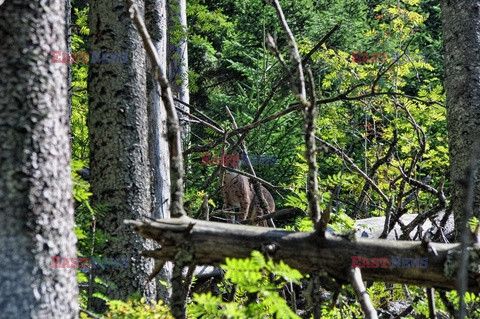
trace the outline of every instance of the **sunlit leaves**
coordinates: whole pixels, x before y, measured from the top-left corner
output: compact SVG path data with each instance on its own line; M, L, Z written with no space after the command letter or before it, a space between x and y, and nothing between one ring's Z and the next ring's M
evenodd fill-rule
M205 294L194 294L192 301L188 306L188 314L194 317L220 318L299 318L290 308L287 304L284 298L280 296L278 290L287 282L299 283L303 276L299 271L291 268L282 262L276 263L270 259L266 260L264 256L258 251L252 251L251 258L241 259L227 258L225 264L221 267L226 271L225 276L228 286L236 287L235 299L229 303L222 300L221 296L213 296L210 292ZM254 296L257 302L248 302L247 296Z

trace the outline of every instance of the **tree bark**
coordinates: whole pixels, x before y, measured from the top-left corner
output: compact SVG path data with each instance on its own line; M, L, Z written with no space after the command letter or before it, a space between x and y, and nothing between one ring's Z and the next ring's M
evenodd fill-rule
M52 268L52 256L76 257L70 164L69 123L69 111L67 103L67 65L62 63L51 63L51 51L66 51L66 8L64 1L7 1L0 5L0 69L3 74L0 78L0 214L2 222L0 232L0 304L1 318L78 318L78 291L75 268Z
M179 250L189 247L193 253L196 263L204 265L222 263L227 257L244 258L249 257L252 250L257 250L267 253L277 261L281 260L304 273L314 273L324 269L332 276L340 280L348 280L348 272L352 264L352 256L360 256L364 258L389 258L391 267L392 256L406 258L428 258L428 268L413 267L409 268L362 268L362 276L364 280L402 283L445 289L456 289L456 273L458 268L460 252L460 244L446 244L430 243L427 250L421 242L356 239L352 236L340 236L327 233L323 239L314 232L294 232L257 227L208 222L183 217L176 219L166 219L153 222L125 221L134 226L137 232L144 237L154 239L163 247L159 250L144 252L144 255L162 260L172 260ZM471 246L468 291L480 292L480 243Z
M473 156L475 142L480 138L480 87L477 79L480 77L480 19L478 15L480 8L480 1L462 0L455 1L441 0L443 36L443 41L445 49L445 85L447 101L447 116L449 144L451 188L451 202L455 217L456 238L459 238L462 230L462 221L467 203L466 170ZM480 182L479 173L477 173L474 182L473 212L476 217L480 219Z
M111 52L126 55L127 60L105 63L103 56L100 63L93 63L91 55L88 86L89 102L88 121L91 151L90 155L91 181L94 204L105 204L109 206L107 214L98 220L104 232L111 237L102 252L106 257L115 258L128 257L130 266L125 269L105 269L98 274L101 278L115 283L116 287L107 287L107 295L113 299L124 299L138 290L149 301L156 301L156 286L154 281L145 280L155 267L153 261L132 256L131 249L153 249L153 242L141 238L122 225L122 220L126 218L138 218L151 215L150 176L147 138L148 134L145 59L145 51L134 25L130 21L129 14L123 2L113 2L109 0L97 0L90 3L89 21L90 31L89 46L92 51ZM143 1L137 2L143 10Z
M161 89L155 78L153 71L153 66L147 58L147 92L148 114L149 146L149 156L151 169L152 218L158 219L163 218L170 218L170 172L169 161L170 155L168 147L167 132L167 115L165 107L161 98ZM167 66L167 19L166 0L145 0L145 22L153 42L163 65ZM172 273L172 265L169 261L164 266L157 278L169 283ZM171 293L170 289L162 285L157 285L158 297L165 301L169 300Z
M174 97L187 104L190 103L189 97L188 78L188 60L187 37L187 27L186 4L186 0L168 0L168 7L168 79L170 83ZM180 112L178 113L181 129L181 133L184 149L188 148L190 131L190 127L187 120L187 116ZM183 104L176 102L175 106L189 113L189 108Z

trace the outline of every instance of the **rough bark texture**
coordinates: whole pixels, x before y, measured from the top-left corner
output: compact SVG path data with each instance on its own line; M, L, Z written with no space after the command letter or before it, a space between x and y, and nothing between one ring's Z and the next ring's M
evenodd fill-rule
M90 158L92 191L94 195L94 204L108 204L110 209L105 217L100 219L99 223L104 231L112 237L102 252L107 257L115 258L128 257L130 266L126 269L105 269L98 274L102 278L115 283L118 288L108 290L107 295L114 299L123 299L137 291L150 300L156 300L156 286L154 281L146 282L145 280L153 269L153 261L136 257L135 249L151 249L154 243L141 238L122 225L124 219L150 216L150 177L147 140L148 136L145 55L143 45L123 3L106 0L98 0L90 2L90 14L89 19L90 33L89 46L91 51L126 53L129 59L124 63L91 63L89 70L88 92L89 96L89 113L88 120L91 154ZM137 2L143 9L143 2Z
M445 64L447 107L447 115L449 142L451 188L451 201L455 217L455 223L458 239L461 228L462 218L466 202L465 171L471 160L475 141L480 138L480 86L478 80L480 76L480 21L479 17L480 7L480 1L464 0L442 0L442 11L443 39L445 50ZM475 180L473 210L475 217L480 218L480 180L477 173Z
M141 235L155 240L162 246L161 250L145 252L145 255L164 260L172 260L180 249L188 248L197 264L214 264L222 262L228 257L244 258L249 257L252 250L263 251L276 260L281 260L304 273L314 273L323 269L336 278L342 280L348 280L348 271L352 264L352 256L360 256L366 258L390 258L396 256L411 258L428 258L428 268L362 268L363 280L403 283L446 289L456 289L456 277L460 256L460 244L430 244L433 249L424 249L421 242L356 239L352 236L340 236L326 233L324 239L312 232L293 232L257 227L208 222L183 217L175 219L166 219L155 222L145 222L129 221ZM480 292L480 243L470 247L469 291Z
M170 184L169 153L167 135L167 116L164 104L161 98L161 89L155 78L150 61L147 58L147 89L149 144L149 155L151 170L152 218L170 218ZM166 0L145 0L145 21L150 35L159 55L163 65L167 65L167 23ZM162 270L156 278L169 283L172 272L172 264L169 262L164 265ZM171 292L164 285L157 285L158 297L167 302Z
M65 28L65 2L58 0L42 1L7 1L0 5L0 67L2 74L0 78L0 214L2 222L0 229L0 317L5 318L65 318L78 318L78 311L76 273L74 269L52 268L52 256L76 257L70 165L70 149L68 132L67 79L67 65L59 63L51 63L51 50L66 51Z

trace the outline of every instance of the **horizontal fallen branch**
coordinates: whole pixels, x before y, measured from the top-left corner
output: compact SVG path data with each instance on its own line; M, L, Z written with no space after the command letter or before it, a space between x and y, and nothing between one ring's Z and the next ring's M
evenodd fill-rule
M179 250L190 247L196 263L204 265L222 263L227 257L242 258L249 257L253 249L266 253L277 261L281 260L304 273L314 273L323 269L336 279L348 280L348 272L352 264L352 256L360 256L364 258L387 258L390 262L387 268L362 268L363 280L410 284L451 290L456 289L456 276L460 259L460 244L447 244L431 243L427 246L421 242L403 241L392 241L376 239L355 239L355 235L338 235L327 233L323 239L314 232L293 232L268 228L209 222L183 217L151 221L140 221L126 220L125 224L132 225L141 236L155 240L161 245L161 249L141 252L145 256L163 260L173 260ZM469 246L470 256L468 291L480 292L480 243ZM427 258L427 267L399 268L392 268L392 255L396 258L416 258L423 261Z

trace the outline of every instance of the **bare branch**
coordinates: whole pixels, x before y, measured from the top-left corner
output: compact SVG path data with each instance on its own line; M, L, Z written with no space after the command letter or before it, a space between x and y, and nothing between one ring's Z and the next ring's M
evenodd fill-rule
M369 183L374 190L378 193L385 203L386 203L390 202L388 198L373 180L354 163L352 159L351 159L342 151L324 140L318 137L315 138L318 140L326 146L335 153L340 156L351 165L351 167Z
M309 104L306 97L306 92L304 75L303 71L302 62L293 33L289 27L281 7L278 0L273 0L273 5L275 8L281 24L286 34L290 50L291 57L295 64L296 69L299 82L299 87L296 94L299 101L303 104Z
M191 111L196 112L203 118L206 120L210 121L213 124L218 128L220 128L220 125L213 120L213 119L206 115L202 112L192 105L180 100L181 99L174 98L174 101L179 103L189 108Z
M378 317L377 313L375 309L363 283L362 278L361 272L359 268L352 268L348 270L349 278L352 284L352 286L357 296L357 298L365 315L365 318L373 319L377 319Z
M224 133L225 132L221 129L205 121L186 111L179 107L176 107L177 111L179 111L183 114L187 116L201 124L210 128L214 131L218 133L223 135Z
M338 24L336 24L311 50L305 56L302 61L303 64L307 63L313 54L314 53L319 50L319 49L333 33L339 29L340 25Z
M309 202L309 207L312 220L316 228L322 237L326 230L326 224L329 220L329 210L324 217L323 215L322 223L320 223L321 217L318 195L318 173L316 157L316 147L315 138L316 128L315 121L317 117L317 111L316 104L317 98L315 92L315 87L313 75L309 67L307 73L309 77L310 91L311 96L310 103L304 105L302 112L305 128L305 140L306 148L305 155L308 167L307 186L307 198Z
M394 153L395 148L396 149L398 138L397 131L398 130L394 129L393 134L394 134L393 139L390 143L389 149L384 157L378 159L372 166L369 170L368 177L372 178L378 169L384 164L388 162ZM354 212L353 216L357 216L357 214L360 210L368 191L370 184L366 181L363 188L359 198L355 205ZM387 218L389 215L387 210L387 212Z
M276 261L283 260L286 264L297 269L303 273L315 273L322 269L335 278L347 279L347 271L352 265L352 256L360 256L364 258L390 258L395 255L401 258L428 258L428 267L397 268L391 264L384 268L363 268L362 272L363 280L401 283L448 289L455 289L457 282L456 273L460 266L461 244L451 244L430 243L437 254L423 248L421 242L405 241L391 241L379 239L354 239L350 236L326 233L324 238L320 238L316 232L294 232L261 227L209 222L182 217L182 218L161 219L156 221L125 221L126 224L133 225L141 236L153 239L161 245L162 249L145 252L145 256L152 257L163 260L172 260L181 249L190 249L196 263L208 265L224 262L225 258L248 258L253 250L261 250L266 245L273 248L269 255ZM472 244L468 248L472 253L470 262L472 266L467 269L468 279L468 291L480 292L480 283L475 280L480 274L480 244Z
M273 5L275 8L281 24L286 34L289 46L290 52L296 71L299 83L295 85L295 80L287 65L279 52L276 48L272 38L268 37L267 43L270 49L287 71L287 75L292 90L301 104L303 117L305 125L306 160L309 168L307 179L307 195L311 217L316 229L319 230L320 212L318 197L318 184L316 160L315 127L315 121L317 114L315 89L313 75L309 69L309 73L311 97L311 101L307 100L304 74L302 62L294 36L290 29L278 0L273 0Z
M269 219L275 219L275 218L294 213L305 215L307 214L302 210L300 208L296 208L292 207L293 208L285 208L262 216L258 216L253 219L253 222L256 223L260 221L266 220ZM240 224L246 224L250 221L245 220L244 221L240 221Z
M439 191L436 189L419 181L412 178L406 175L406 174L401 167L397 167L405 180L412 185L424 190L436 196L440 201L443 207L447 206L446 205L446 198L443 192L444 191Z

